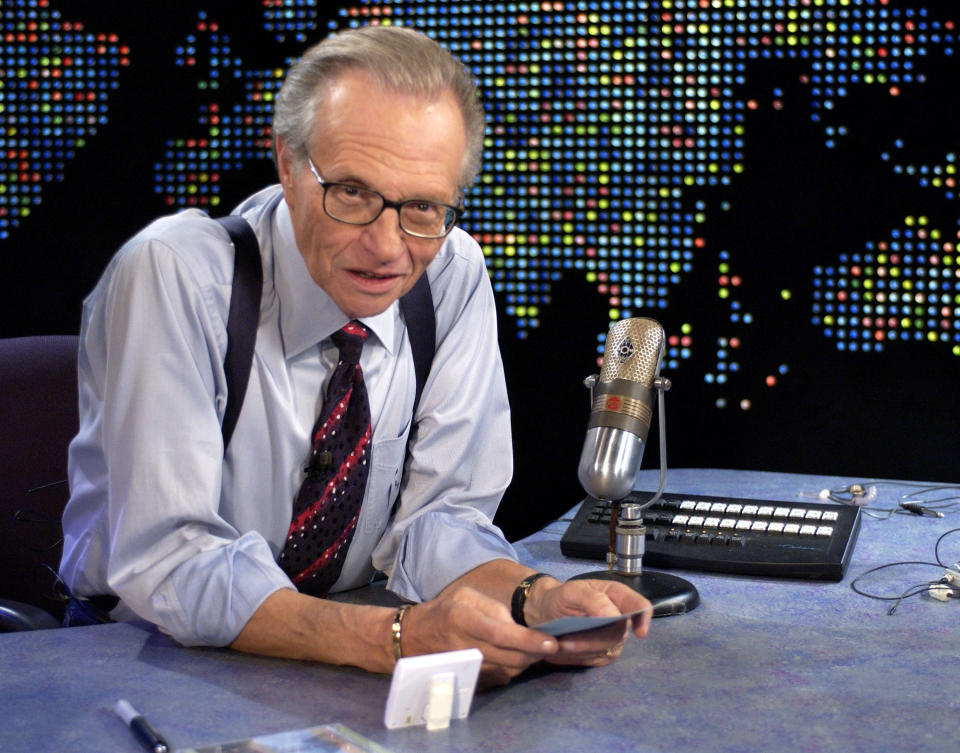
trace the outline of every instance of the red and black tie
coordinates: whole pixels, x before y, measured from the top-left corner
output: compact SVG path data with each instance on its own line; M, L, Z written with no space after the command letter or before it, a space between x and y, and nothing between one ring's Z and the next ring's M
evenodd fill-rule
M359 360L363 344L369 333L360 322L352 321L330 337L340 352L340 359L329 382L326 399L314 427L311 458L304 481L294 501L293 516L284 548L278 562L301 592L324 597L338 578L357 524L367 479L371 433L369 404Z

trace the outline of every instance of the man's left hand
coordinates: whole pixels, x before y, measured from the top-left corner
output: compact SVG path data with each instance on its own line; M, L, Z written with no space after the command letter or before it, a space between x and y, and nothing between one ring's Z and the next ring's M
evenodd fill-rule
M559 583L550 579L541 579L531 587L525 610L527 624L532 625L567 616L610 617L645 609L644 613L605 627L567 635L558 639L560 651L545 659L555 664L586 666L603 666L617 659L631 632L638 638L643 638L648 632L652 614L650 602L644 597L623 584L615 581L583 579Z

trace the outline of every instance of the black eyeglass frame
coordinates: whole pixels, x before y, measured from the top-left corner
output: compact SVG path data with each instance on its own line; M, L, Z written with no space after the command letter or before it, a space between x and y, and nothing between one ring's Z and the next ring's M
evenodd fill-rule
M398 225L403 232L413 237L434 240L445 238L454 228L464 213L463 207L458 207L440 202L424 199L408 199L398 202L390 200L377 191L350 183L328 181L323 178L309 156L307 156L307 163L310 170L319 185L323 190L322 206L326 214L336 221L357 226L369 225L376 221L385 209L391 208L396 210L398 217ZM381 207L371 219L361 222L344 219L333 214L326 207L327 188L342 187L362 191L379 198L381 202ZM450 219L443 233L438 235L425 234L409 230L403 225L402 216L402 210L404 206L419 203L440 207L448 211Z

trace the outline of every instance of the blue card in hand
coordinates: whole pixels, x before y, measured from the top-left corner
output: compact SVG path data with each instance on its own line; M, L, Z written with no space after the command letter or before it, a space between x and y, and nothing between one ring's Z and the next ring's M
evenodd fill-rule
M556 637L579 632L601 628L643 613L652 608L643 609L610 617L598 617L572 616L562 617L532 626L532 628Z

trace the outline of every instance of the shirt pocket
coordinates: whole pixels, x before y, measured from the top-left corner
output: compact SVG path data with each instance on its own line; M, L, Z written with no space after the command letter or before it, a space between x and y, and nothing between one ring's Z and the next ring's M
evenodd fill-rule
M407 436L405 431L400 437L379 440L372 446L372 467L368 477L368 486L363 507L358 525L362 526L366 534L378 538L385 529L390 518L394 502L397 498L401 483L407 443Z

